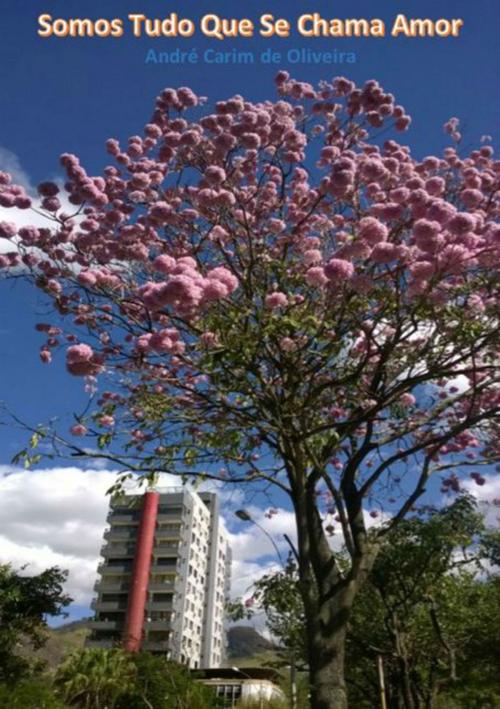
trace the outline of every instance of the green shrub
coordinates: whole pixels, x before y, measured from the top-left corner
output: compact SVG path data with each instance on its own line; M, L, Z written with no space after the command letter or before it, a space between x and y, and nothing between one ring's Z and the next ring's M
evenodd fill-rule
M0 684L0 706L3 709L64 709L65 705L57 698L52 688L45 679L36 678L24 680L16 685L10 685Z

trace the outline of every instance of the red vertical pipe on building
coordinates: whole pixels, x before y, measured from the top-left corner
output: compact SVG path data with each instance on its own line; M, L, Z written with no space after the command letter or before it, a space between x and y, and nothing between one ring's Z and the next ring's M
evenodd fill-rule
M124 634L124 649L131 652L138 652L141 645L148 585L152 554L154 542L156 522L159 502L159 493L153 492L146 492L144 496L142 511L140 520L131 580Z

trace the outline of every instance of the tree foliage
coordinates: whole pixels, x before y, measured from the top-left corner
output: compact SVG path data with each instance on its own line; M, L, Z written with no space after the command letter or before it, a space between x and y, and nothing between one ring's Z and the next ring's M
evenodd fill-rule
M69 707L121 709L142 709L147 706L151 709L203 709L217 706L217 699L211 690L194 681L186 668L147 653L129 654L120 649L86 649L69 656L57 670L54 681L56 690Z
M238 95L217 103L213 111L202 109L203 100L186 87L165 90L157 97L151 121L123 147L115 138L106 142L113 161L98 177L89 175L76 155L64 154L65 193L53 182L39 185L40 208L47 217L47 228L1 223L0 237L12 240L15 248L0 259L6 269L18 268L55 304L54 322L37 325L46 338L39 355L45 363L63 346L69 374L85 377L91 390L107 379L109 383L76 418L69 443L51 429L36 429L31 447L49 436L53 450L84 457L91 451L151 480L157 472L275 486L289 495L297 520L299 573L305 611L313 697L318 709L345 706L344 643L349 613L387 535L419 501L436 477L447 492L457 492L468 469L477 485L485 485L484 467L498 460L499 369L498 286L498 165L488 144L462 155L457 118L445 124L453 143L440 155L417 159L387 131L406 131L411 118L374 79L359 87L342 76L314 87L278 72L277 99L253 103ZM32 200L3 173L0 178L0 205L28 210ZM327 540L330 533L341 533L351 562L341 570ZM376 517L388 512L391 520L370 535L363 510ZM26 448L17 458L29 466L41 455ZM65 199L75 208L72 214L61 206Z
M50 679L41 677L24 678L15 684L4 684L0 683L0 706L4 709L66 709L65 705L59 700L52 689Z
M499 657L497 649L500 633L500 615L498 611L499 577L490 577L492 540L496 535L484 528L483 520L471 498L463 497L441 512L434 512L427 518L410 518L393 531L390 547L383 550L377 559L370 580L356 603L348 639L349 675L355 705L369 707L376 699L378 691L377 659L380 655L384 662L388 695L391 706L402 706L409 709L437 706L437 697L458 697L460 688L470 687L469 702L474 695L476 704L495 693L495 670ZM477 682L470 684L475 667L481 666L484 685Z
M257 581L254 585L251 608L255 607L264 610L266 617L266 625L274 637L278 639L285 659L288 664L292 663L296 665L307 664L307 647L306 638L304 633L305 621L304 605L297 586L297 567L292 558L289 558L284 570L273 574L267 574Z
M499 702L498 675L500 636L500 578L490 573L494 566L498 534L485 527L483 519L471 497L462 496L442 511L429 510L426 517L412 516L392 532L377 558L370 578L355 602L347 636L347 677L350 699L354 706L367 709L377 705L379 698L378 658L383 657L386 690L389 707L412 709L483 707L493 709ZM308 661L303 634L305 618L296 568L289 563L285 571L265 576L255 584L252 610L266 610L268 628L281 644L285 657Z
M50 568L37 575L29 576L12 569L10 565L0 565L0 681L8 685L16 682L36 669L37 665L19 650L27 644L39 649L46 641L46 616L60 616L72 600L62 589L68 573L56 567Z

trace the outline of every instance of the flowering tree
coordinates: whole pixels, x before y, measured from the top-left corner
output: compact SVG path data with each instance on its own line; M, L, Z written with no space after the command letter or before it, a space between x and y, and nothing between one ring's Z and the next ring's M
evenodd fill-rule
M461 474L484 484L480 466L498 461L498 275L500 227L497 223L499 167L488 144L460 158L458 121L452 118L445 128L455 143L440 157L413 158L408 147L376 137L382 130L406 131L411 118L375 80L359 88L343 77L313 88L280 72L277 77L278 100L252 104L239 95L218 103L212 113L201 108L203 101L187 88L166 89L159 95L151 121L123 147L113 138L106 145L114 161L99 177L89 176L74 154L60 157L67 176L64 191L75 213L62 210L60 188L54 183L41 183L38 209L48 216L47 228L1 223L0 236L13 240L12 252L0 257L6 270L16 267L51 299L57 312L54 322L37 326L47 337L39 354L45 363L65 341L67 371L91 383L108 377L109 385L76 420L69 445L74 454L87 455L96 438L100 455L119 462L124 469L152 477L158 472L211 477L237 483L263 481L288 494L297 519L297 554L306 618L314 708L345 708L344 639L352 602L372 567L385 534L406 516L436 477L445 491L459 491ZM0 206L29 209L31 199L4 174L0 180ZM332 534L341 535L351 561L348 570L339 568L329 542Z

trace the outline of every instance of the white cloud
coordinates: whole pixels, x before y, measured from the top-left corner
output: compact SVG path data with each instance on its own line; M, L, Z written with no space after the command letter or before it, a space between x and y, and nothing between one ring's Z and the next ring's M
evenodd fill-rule
M93 595L109 500L105 493L116 480L116 472L89 467L82 469L75 467L55 468L27 471L8 465L0 465L0 562L11 562L17 568L28 563L27 573L38 573L50 566L56 565L70 572L66 589L78 605L88 605ZM248 589L257 578L279 567L275 549L265 534L254 525L248 524L235 531L234 511L242 506L245 496L241 489L228 486L222 489L217 486L220 499L224 526L233 528L229 535L233 549L232 596L250 595ZM287 546L282 536L284 532L295 538L293 515L283 509L271 519L264 518L265 511L256 507L249 507L252 516L273 538L285 559ZM179 486L178 477L162 475L159 481L159 487Z
M29 563L26 573L38 573L50 566L56 565L69 571L66 589L78 605L88 605L92 597L109 502L106 492L116 480L116 473L108 470L84 469L73 467L27 471L4 465L0 469L0 562L12 562L16 568ZM163 476L160 484L168 486L175 482L169 477Z
M79 605L88 605L93 595L109 500L105 493L116 480L116 473L105 469L68 467L27 471L7 465L0 465L0 562L11 562L16 568L29 563L26 573L37 573L50 566L56 565L69 571L67 591ZM266 510L253 505L245 506L243 489L230 486L215 486L221 502L222 522L228 534L233 556L232 581L232 597L246 597L252 595L251 585L263 575L279 569L280 564L273 541L285 562L289 551L285 533L296 545L296 530L293 512L281 508L270 518L266 517ZM235 510L245 508L256 524L239 522L234 514ZM161 475L158 487L179 486L179 480L174 476ZM340 547L340 533L331 538L332 546Z
M35 188L29 176L23 168L17 155L0 145L0 171L5 171L11 175L13 183L21 185L33 199L34 208L40 208L40 202ZM19 228L29 225L46 228L54 224L48 218L31 209L23 210L16 208L6 208L0 206L0 221L6 221L14 224ZM8 239L0 238L0 254L16 251L16 239ZM73 214L77 208L68 201L66 192L62 191L59 195L62 210L68 214ZM61 180L54 180L62 187Z
M0 170L9 173L12 177L14 183L23 186L28 191L32 191L32 186L29 177L22 167L19 159L17 155L4 147L0 146Z
M480 508L485 518L486 524L492 527L498 527L500 523L500 508L493 503L493 500L500 500L500 476L493 474L483 474L485 481L484 485L479 486L472 480L468 480L463 483L463 487L477 500Z
M233 558L238 561L257 561L265 558L279 563L276 546L280 553L281 558L285 561L290 548L283 534L288 535L294 545L296 541L296 533L295 518L293 513L284 509L276 508L278 513L269 518L265 516L266 510L253 506L244 508L250 515L255 524L251 522L245 523L235 531L230 531L234 526L233 518L227 519L229 539L232 548Z
M25 573L38 573L49 566L56 565L69 571L67 590L78 604L88 604L91 598L108 503L105 493L115 479L115 474L109 471L83 470L71 467L30 471L19 470L9 466L0 466L0 554L3 562L10 562L16 567L29 563L29 569Z

